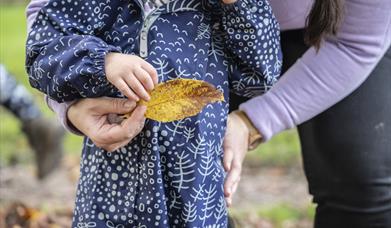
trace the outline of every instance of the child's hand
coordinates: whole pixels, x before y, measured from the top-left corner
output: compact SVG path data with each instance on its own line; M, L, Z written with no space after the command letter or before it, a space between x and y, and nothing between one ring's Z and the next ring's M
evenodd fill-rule
M222 0L224 4L232 4L237 2L239 0Z
M118 53L108 53L105 59L105 71L107 80L111 83L123 94L127 97L132 100L139 101L140 98L146 101L151 100L148 91L153 91L154 86L158 84L158 78L157 73L153 66L141 58L137 56L133 55L129 55Z

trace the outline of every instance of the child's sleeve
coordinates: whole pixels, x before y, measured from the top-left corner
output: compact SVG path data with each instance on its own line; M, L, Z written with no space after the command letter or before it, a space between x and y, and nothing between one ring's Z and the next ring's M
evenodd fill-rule
M29 77L30 84L58 102L70 101L78 98L87 97L97 97L105 95L110 91L114 91L112 86L106 79L104 69L104 60L106 55L110 52L120 52L119 48L109 45L95 35L105 24L99 19L103 14L108 15L114 12L107 12L111 7L99 7L93 8L85 5L88 1L72 1L52 0L45 7L41 9L36 19L28 36L26 52L26 67Z
M226 51L228 56L230 79L231 91L241 96L250 97L256 96L265 93L276 82L280 75L282 63L282 54L280 44L280 32L279 25L273 13L270 4L265 0L238 0L236 3L228 5L223 4L222 23L222 29L225 35Z

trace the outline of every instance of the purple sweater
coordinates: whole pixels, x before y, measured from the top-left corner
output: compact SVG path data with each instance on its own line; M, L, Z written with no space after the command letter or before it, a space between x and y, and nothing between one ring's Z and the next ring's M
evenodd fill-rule
M252 99L240 106L241 110L245 111L253 123L264 136L267 141L274 135L286 129L292 128L321 113L341 100L355 90L369 75L391 45L391 0L346 0L344 21L337 37L326 40L317 54L312 47L285 74L279 82L266 94ZM282 30L305 28L305 19L311 7L312 0L269 0L281 26ZM59 115L61 121L68 129L73 130L67 125L66 112L69 104L59 104L49 99L48 105ZM45 4L48 0L32 0L27 9L28 23L30 27L39 9Z

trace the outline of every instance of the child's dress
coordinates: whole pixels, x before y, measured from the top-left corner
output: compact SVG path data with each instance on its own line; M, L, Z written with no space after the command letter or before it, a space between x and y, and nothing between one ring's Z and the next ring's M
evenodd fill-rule
M157 69L160 82L176 78L189 78L207 81L224 92L226 102L208 105L199 115L170 123L160 123L148 119L142 132L125 147L114 153L109 153L95 146L89 139L85 138L81 164L81 175L78 187L73 227L227 227L227 214L223 190L223 184L225 175L221 162L223 137L225 132L230 90L240 95L249 97L264 93L277 79L280 73L281 57L279 42L279 28L268 3L264 0L239 0L236 4L223 6L212 1L190 0L174 0L155 9L150 14L144 14L143 2L135 0L51 0L40 12L29 36L27 44L27 66L31 84L57 101L70 101L84 97L123 96L105 79L104 66L104 56L111 51L142 56Z

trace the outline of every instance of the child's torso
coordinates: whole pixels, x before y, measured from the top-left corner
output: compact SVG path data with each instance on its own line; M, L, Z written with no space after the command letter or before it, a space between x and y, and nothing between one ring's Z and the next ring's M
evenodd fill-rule
M95 33L108 44L120 47L123 53L139 55L153 65L157 70L160 82L178 78L188 78L206 81L212 84L224 92L226 101L228 101L228 65L225 59L222 35L217 27L219 23L213 21L203 8L201 0L185 0L181 1L173 1L147 12L143 11L142 2L136 2L121 1L117 3L99 7L100 11L97 17L102 18L100 28ZM177 123L196 129L195 133L197 137L213 140L220 146L224 135L225 124L228 111L228 102L209 105L197 116L173 123L161 124L150 120L146 128L158 125L167 127ZM181 140L176 134L175 138L179 144L189 143L189 138ZM106 7L116 7L116 10L110 9L115 15L104 14Z
M94 30L95 35L102 39L107 43L121 48L123 53L139 55L155 66L158 70L160 82L179 77L193 78L207 81L218 86L223 86L228 75L224 58L222 35L217 27L219 23L212 20L209 13L206 13L202 5L202 1L194 0L186 0L182 1L172 1L159 7L149 10L145 10L139 1L120 4L118 3L103 7L99 7L98 17L103 19L99 21L99 27ZM218 77L213 77L209 73L213 73L214 69L209 68L215 68L222 75ZM109 8L110 15L105 13L106 7ZM110 9L116 6L116 10ZM168 71L163 71L163 67ZM206 78L207 74L211 78Z
M95 186L96 191L88 194L80 190L78 196L74 224L86 224L85 220L79 218L78 214L92 214L90 206L85 206L84 200L98 203L93 198L89 199L87 195L109 194L111 190L101 183L112 183L111 177L115 172L116 184L122 180L129 185L111 197L108 202L98 202L102 208L115 208L116 213L103 213L97 215L96 225L100 224L100 218L121 225L121 215L131 218L129 226L133 227L142 224L153 224L157 227L167 227L167 223L174 227L191 226L205 227L207 225L218 224L222 227L226 224L224 195L222 191L224 172L221 164L222 146L228 112L228 102L221 102L206 106L199 115L168 123L164 123L148 120L142 132L128 145L115 154L108 154L95 146L86 138L82 166L82 179L79 184L79 189L90 189ZM176 78L190 78L209 82L224 92L225 100L228 101L228 69L224 54L222 38L217 29L213 29L214 23L204 11L200 0L185 0L183 1L174 1L155 9L147 14L142 10L140 2L119 1L98 7L96 12L99 22L94 34L109 44L120 47L123 53L140 55L156 68L161 82ZM154 219L150 222L142 216L150 210L161 218L156 226ZM119 201L127 203L119 205L109 203ZM109 175L100 174L96 180L96 173L102 172ZM159 193L159 197L153 196Z

